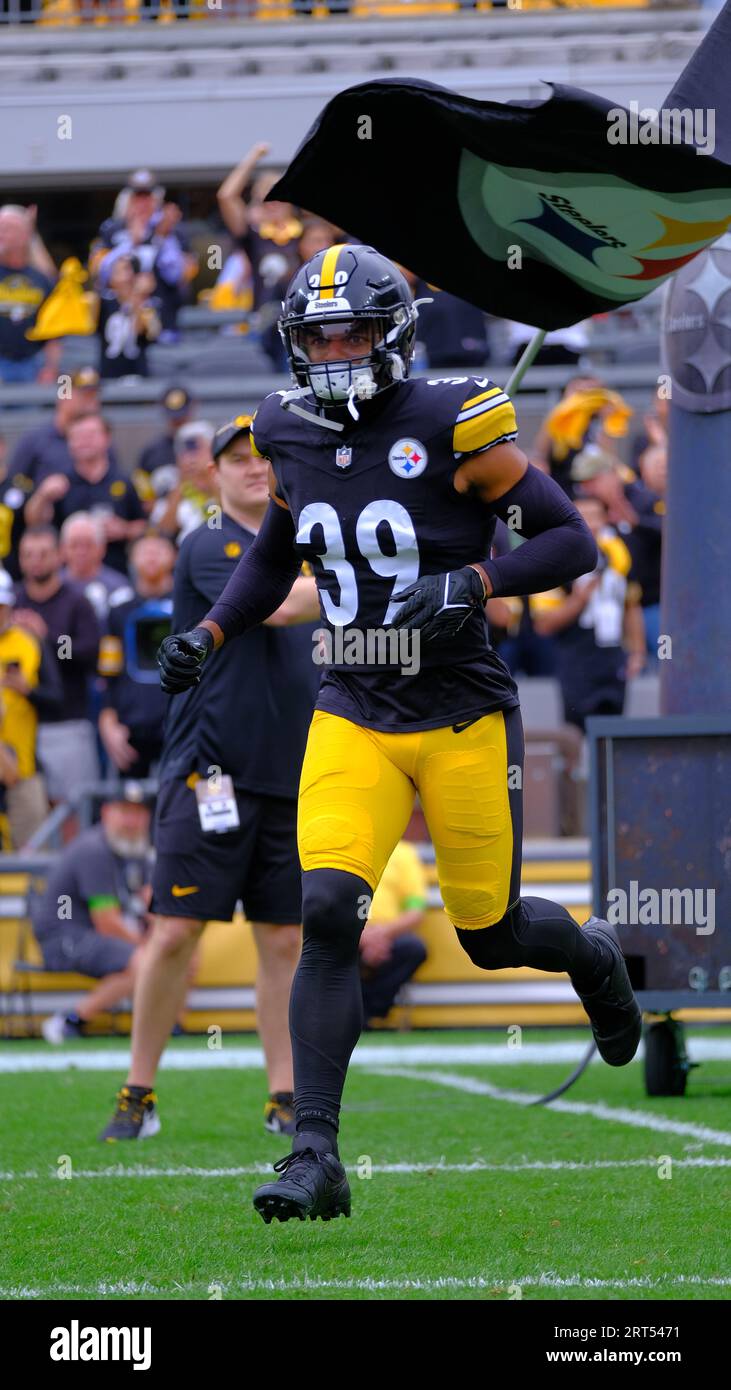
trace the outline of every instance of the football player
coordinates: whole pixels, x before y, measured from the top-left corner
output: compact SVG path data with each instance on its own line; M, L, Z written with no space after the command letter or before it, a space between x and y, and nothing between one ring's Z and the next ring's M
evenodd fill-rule
M358 943L373 891L409 820L417 791L434 846L444 907L470 960L487 970L521 966L568 973L590 1019L600 1054L613 1066L630 1062L638 1046L642 1024L614 927L593 917L580 929L562 905L520 895L522 730L516 685L488 641L483 608L488 596L527 595L567 582L596 567L597 550L588 528L557 483L531 465L517 445L514 406L501 388L485 378L409 379L418 309L400 270L369 246L341 244L318 253L292 278L279 324L296 386L266 397L253 420L253 446L269 461L271 505L259 533L206 618L191 631L164 639L159 656L164 688L173 694L194 684L214 649L268 616L282 602L306 558L316 575L325 632L335 657L324 673L299 785L298 842L303 872L303 948L289 1007L295 1078L296 1135L291 1153L274 1166L280 1178L257 1189L253 1203L265 1220L350 1214L350 1192L337 1147L340 1102L349 1060L362 1026ZM497 516L525 539L504 558L489 558ZM403 638L418 646L419 661L404 665Z

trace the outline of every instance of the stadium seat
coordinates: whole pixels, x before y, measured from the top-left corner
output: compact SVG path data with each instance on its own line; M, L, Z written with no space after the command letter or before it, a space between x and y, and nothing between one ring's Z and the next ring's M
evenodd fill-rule
M560 687L558 681L552 677L524 677L517 681L525 732L538 730L543 733L549 730L557 730L564 726L564 721Z
M659 674L645 674L628 682L624 713L626 718L653 718L660 715L660 679Z

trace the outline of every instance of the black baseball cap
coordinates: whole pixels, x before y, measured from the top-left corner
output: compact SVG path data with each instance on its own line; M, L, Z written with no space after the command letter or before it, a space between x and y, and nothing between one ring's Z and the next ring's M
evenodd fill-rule
M253 416L247 414L239 416L216 430L211 448L213 458L216 462L220 455L241 435L250 433L253 420Z
M182 415L190 409L193 399L187 388L179 385L171 385L167 389L163 397L162 403L165 410L169 415L174 416Z

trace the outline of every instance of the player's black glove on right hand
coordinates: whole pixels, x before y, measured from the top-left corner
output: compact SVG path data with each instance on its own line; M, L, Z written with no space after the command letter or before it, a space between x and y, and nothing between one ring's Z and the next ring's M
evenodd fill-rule
M189 689L200 681L202 666L214 644L213 634L206 628L196 627L191 631L166 637L158 648L157 661L161 671L161 687L164 692L172 695Z

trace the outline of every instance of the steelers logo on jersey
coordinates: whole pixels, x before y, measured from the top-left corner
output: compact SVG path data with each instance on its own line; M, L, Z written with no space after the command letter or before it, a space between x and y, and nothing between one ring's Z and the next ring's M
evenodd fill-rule
M426 447L419 441L412 438L402 438L392 445L389 451L388 460L390 469L396 476L407 479L414 478L423 473L427 465L428 457Z

